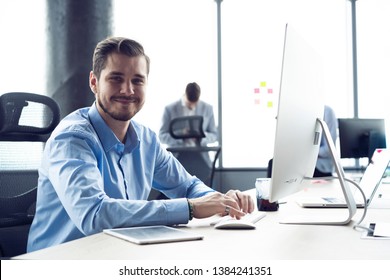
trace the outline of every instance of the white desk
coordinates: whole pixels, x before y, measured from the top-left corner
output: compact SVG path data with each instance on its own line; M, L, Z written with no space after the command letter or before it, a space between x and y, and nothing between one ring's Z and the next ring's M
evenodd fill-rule
M390 261L390 240L373 240L361 239L361 232L352 229L353 224L360 219L363 210L359 209L352 222L346 226L291 225L279 224L279 220L283 215L298 214L308 215L345 214L346 209L302 209L294 201L294 197L305 195L318 195L331 191L335 193L340 188L327 184L312 184L305 190L288 198L288 203L280 205L279 212L268 212L266 217L259 221L257 230L217 230L209 226L209 220L194 220L183 229L198 232L204 235L204 240L196 241L147 245L136 245L102 233L97 234L56 246L16 257L16 259L76 259L153 260L175 259L180 260L210 260L215 259L224 260L235 259L260 260L280 260L287 259L304 260L308 259L317 260L332 260L343 259L358 260L369 259L376 260L381 259ZM390 209L369 209L364 222L381 221L390 221ZM390 185L384 185L380 187L390 189ZM230 252L235 252L233 257Z

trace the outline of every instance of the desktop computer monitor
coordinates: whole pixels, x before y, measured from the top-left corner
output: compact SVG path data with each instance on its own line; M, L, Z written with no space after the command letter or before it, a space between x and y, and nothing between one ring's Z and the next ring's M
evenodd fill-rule
M324 133L328 146L332 154L336 169L344 195L349 206L349 215L346 220L338 221L308 221L307 224L344 224L349 222L356 211L356 204L350 191L344 180L345 176L338 157L326 123L322 120L324 111L324 104L322 100L323 77L321 57L316 52L290 25L286 25L283 52L281 80L278 105L277 120L269 200L273 202L277 201L301 190L306 185L302 182L307 179L312 178L317 160L322 133ZM303 223L294 221L290 223Z
M339 128L340 154L341 158L367 158L371 159L371 158L376 148L386 148L386 144L385 123L384 119L373 119L351 118L338 118Z
M317 120L323 118L324 106L322 99L322 63L319 56L290 25L286 25L279 97L274 151L273 160L271 181L270 200L275 201L300 190L304 179L313 175L318 155L322 131L321 127Z

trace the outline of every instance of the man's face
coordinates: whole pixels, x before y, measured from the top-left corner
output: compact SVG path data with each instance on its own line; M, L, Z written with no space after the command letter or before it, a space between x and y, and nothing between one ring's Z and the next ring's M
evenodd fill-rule
M113 121L128 121L140 111L144 105L147 80L147 65L146 60L143 56L133 57L129 57L122 54L114 53L108 56L106 66L102 71L99 78L95 76L91 71L90 76L90 86L96 97L98 111L106 122L110 123Z
M185 99L185 103L186 107L190 109L190 110L194 110L196 108L197 102L193 102L189 101L186 97Z

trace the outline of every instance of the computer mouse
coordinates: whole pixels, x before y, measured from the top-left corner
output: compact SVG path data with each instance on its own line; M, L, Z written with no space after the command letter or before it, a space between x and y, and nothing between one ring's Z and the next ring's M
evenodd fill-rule
M226 220L222 220L216 224L214 226L215 229L254 229L256 228L255 224L249 221L234 219L230 219Z

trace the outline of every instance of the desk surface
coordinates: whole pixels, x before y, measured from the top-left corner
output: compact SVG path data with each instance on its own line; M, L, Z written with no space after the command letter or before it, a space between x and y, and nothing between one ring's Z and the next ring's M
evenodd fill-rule
M359 209L352 222L345 226L289 225L279 223L280 219L285 215L293 214L318 217L322 215L346 215L346 209L304 209L299 207L294 200L297 196L326 194L330 191L337 194L338 188L327 183L310 183L305 190L288 198L287 203L281 204L278 212L267 212L267 216L258 222L256 230L217 230L209 226L210 219L193 220L188 225L181 227L185 230L194 231L204 235L204 240L150 245L138 245L101 233L42 250L18 256L15 259L114 259L147 260L158 259L205 260L211 259L228 260L237 258L237 252L241 252L238 258L250 260L258 259L277 260L289 259L304 260L308 259L321 260L350 259L350 260L367 259L375 260L380 259L390 260L390 240L370 240L361 238L361 232L353 229L353 224L360 220L363 209ZM390 208L369 208L364 223L384 221L390 222ZM380 186L389 190L390 184ZM236 252L232 256L230 252Z

